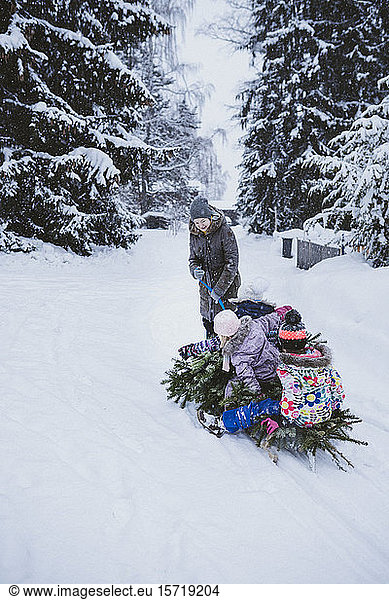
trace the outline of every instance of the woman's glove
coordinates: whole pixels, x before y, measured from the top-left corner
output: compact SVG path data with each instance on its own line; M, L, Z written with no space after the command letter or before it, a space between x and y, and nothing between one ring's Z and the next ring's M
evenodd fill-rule
M204 275L205 275L205 271L200 267L196 267L193 273L195 278L199 280L203 279Z
M216 294L216 293L213 289L211 293L210 291L210 295L213 300L217 303L220 299L220 296Z

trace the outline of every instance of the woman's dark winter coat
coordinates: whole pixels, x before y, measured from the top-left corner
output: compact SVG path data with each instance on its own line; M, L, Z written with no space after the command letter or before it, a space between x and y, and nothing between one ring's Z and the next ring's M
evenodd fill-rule
M241 282L238 270L239 256L237 241L233 232L227 223L224 215L220 210L210 207L216 216L212 217L211 224L207 232L203 233L197 228L191 219L189 223L190 241L189 268L193 277L196 266L202 268L205 272L204 280L223 301L237 297L238 290ZM200 301L200 315L209 321L213 321L215 315L221 310L221 306L211 298L207 289L199 283Z

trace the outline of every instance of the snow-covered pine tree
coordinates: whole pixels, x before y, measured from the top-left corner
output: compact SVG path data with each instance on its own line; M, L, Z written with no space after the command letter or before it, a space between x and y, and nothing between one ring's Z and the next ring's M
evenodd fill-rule
M389 95L378 104L369 106L361 116L353 122L352 126L332 140L331 146L334 152L331 156L313 156L307 162L308 166L314 166L322 176L312 188L312 193L325 196L324 210L306 223L305 227L309 230L310 226L318 222L335 230L344 229L354 231L350 243L356 249L362 251L374 267L389 266ZM389 77L380 82L388 87Z
M162 210L178 221L187 217L189 205L198 192L200 187L205 190L210 202L219 201L224 191L224 175L218 162L213 145L212 138L199 135L200 123L196 108L191 108L184 98L180 100L165 100L161 99L160 103L149 109L151 120L147 141L152 145L165 145L170 141L177 150L174 158L164 165L154 163L149 177L148 196L149 206L158 210ZM154 113L158 108L158 114Z
M239 207L251 231L268 233L297 226L320 209L321 198L306 195L310 182L302 171L302 160L314 152L323 153L329 140L351 123L356 114L370 103L381 99L375 82L386 73L388 66L388 45L389 35L387 9L382 1L330 0L254 0L252 6L252 34L243 45L253 54L257 72L256 77L241 94L241 121L246 130L243 140L244 151L241 172Z
M136 238L134 228L137 224L137 218L113 191L119 184L136 178L140 170L147 168L151 157L164 152L149 146L134 136L133 131L140 121L142 109L153 101L150 93L132 69L131 59L135 48L149 36L169 33L171 27L151 9L148 0L127 2L112 0L103 3L96 0L53 0L44 3L33 0L0 0L0 214L3 249L24 249L23 238L37 238L57 244L83 254L89 254L93 245L103 245L128 247Z
M173 159L167 165L153 164L148 177L147 194L147 209L159 210L178 220L186 214L188 206L196 193L194 187L191 183L191 166L197 147L197 133L199 125L198 119L194 111L189 108L184 100L178 102L164 97L163 87L157 96L158 102L148 110L147 131L147 143L154 145L164 145L170 141L178 150Z
M173 158L163 166L157 160L152 161L150 170L142 175L138 191L142 213L149 211L163 212L174 223L178 223L187 217L189 203L197 193L199 185L206 189L211 200L218 200L224 191L224 175L218 162L211 137L199 135L200 120L198 116L206 90L201 83L189 87L185 78L187 65L180 63L177 45L177 28L185 28L186 20L194 3L194 0L152 0L152 7L176 26L173 32L169 37L150 38L141 49L142 57L139 61L141 77L151 92L155 101L147 110L142 125L142 139L150 146L173 146L176 150Z

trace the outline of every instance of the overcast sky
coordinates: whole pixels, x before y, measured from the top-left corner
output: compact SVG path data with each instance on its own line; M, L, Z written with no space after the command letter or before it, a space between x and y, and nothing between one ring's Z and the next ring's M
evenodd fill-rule
M225 0L197 0L194 11L188 21L184 38L180 44L180 57L183 62L199 63L199 70L191 76L195 81L201 79L206 84L211 83L215 88L211 96L207 101L202 111L203 132L209 134L212 129L222 128L227 131L228 139L226 144L222 145L221 141L215 143L219 160L223 169L229 173L228 189L225 195L225 200L231 202L235 201L238 172L236 168L241 158L241 152L238 147L237 140L241 132L237 122L232 121L232 111L229 107L235 103L235 96L239 88L239 84L249 77L249 56L245 53L233 53L231 47L226 43L196 34L196 30L207 21L213 22L226 10L227 6Z

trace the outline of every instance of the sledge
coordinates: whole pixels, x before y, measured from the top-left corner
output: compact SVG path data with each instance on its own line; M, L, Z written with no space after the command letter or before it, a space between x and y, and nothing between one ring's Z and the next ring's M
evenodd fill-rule
M352 426L363 421L347 409L337 409L328 420L310 427L298 427L279 418L279 428L269 435L261 424L265 417L248 429L243 430L256 444L260 449L265 451L276 466L279 461L279 453L284 450L305 458L311 472L317 472L317 451L322 450L336 465L341 470L346 471L348 466L353 468L353 464L336 446L336 442L347 442L366 446L367 442L351 437ZM219 416L228 408L237 408L254 400L258 401L258 395L239 384L234 386L233 394L227 401L224 397L225 385L232 375L222 370L222 357L220 349L206 350L197 355L186 358L173 359L173 368L166 372L166 377L161 383L166 386L168 399L172 400L184 409L188 403L194 403L196 407L212 415Z

